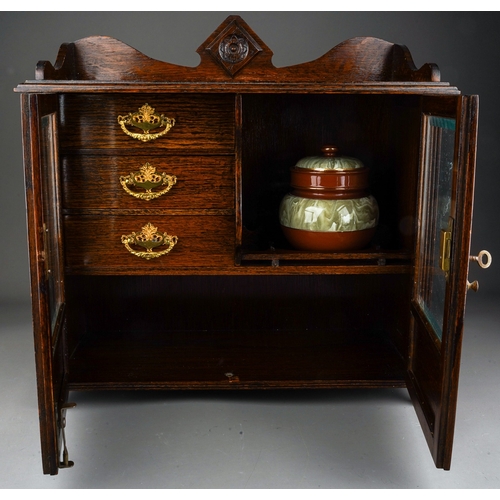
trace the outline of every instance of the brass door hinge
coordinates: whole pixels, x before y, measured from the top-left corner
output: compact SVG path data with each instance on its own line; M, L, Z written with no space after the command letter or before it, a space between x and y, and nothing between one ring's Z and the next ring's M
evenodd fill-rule
M43 241L43 256L45 272L45 279L48 280L51 272L49 258L49 246L48 229L46 223L43 223L42 231Z
M65 433L66 423L66 410L76 407L76 403L69 402L62 404L58 412L58 418L59 430L61 434L62 438L62 460L59 461L58 468L68 468L73 467L74 463L73 461L69 460L69 456L66 443L66 437Z
M453 229L453 220L450 216L448 223L448 229L441 229L440 244L440 251L439 264L442 271L444 271L446 279L448 279L450 269L451 261L451 252Z

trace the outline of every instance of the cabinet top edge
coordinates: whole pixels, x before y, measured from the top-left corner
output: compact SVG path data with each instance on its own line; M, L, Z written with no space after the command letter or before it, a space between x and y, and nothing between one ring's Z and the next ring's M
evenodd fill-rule
M71 80L64 81L50 80L39 81L35 80L28 80L14 88L14 92L19 93L49 94L54 93L135 93L143 92L158 93L225 93L229 94L262 93L287 93L306 94L310 93L335 94L343 93L394 94L432 94L461 95L460 90L446 82L357 82L337 84L325 83L298 83L282 82L241 83L183 82L134 82L130 83L116 82L75 81Z

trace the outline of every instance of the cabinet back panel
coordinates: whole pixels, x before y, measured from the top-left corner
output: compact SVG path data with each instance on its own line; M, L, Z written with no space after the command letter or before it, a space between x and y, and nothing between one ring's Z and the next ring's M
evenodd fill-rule
M407 295L408 279L407 275L355 276L323 276L99 276L67 276L68 306L73 312L80 309L85 311L87 330L157 330L161 331L222 330L325 330L332 331L366 330L375 331L398 329L408 318L402 307Z

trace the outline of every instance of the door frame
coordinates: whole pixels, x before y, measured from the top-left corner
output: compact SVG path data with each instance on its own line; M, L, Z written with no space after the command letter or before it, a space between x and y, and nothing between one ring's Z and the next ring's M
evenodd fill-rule
M472 221L473 197L475 173L478 111L478 96L426 97L421 99L421 114L432 114L456 119L451 216L453 220L449 274L446 289L443 331L441 341L435 336L433 326L419 305L417 299L420 255L425 241L421 241L420 235L423 205L425 146L425 124L422 120L417 228L416 255L414 274L414 288L412 296L412 315L407 373L407 386L435 464L439 468L450 469L457 402L461 349L462 342Z

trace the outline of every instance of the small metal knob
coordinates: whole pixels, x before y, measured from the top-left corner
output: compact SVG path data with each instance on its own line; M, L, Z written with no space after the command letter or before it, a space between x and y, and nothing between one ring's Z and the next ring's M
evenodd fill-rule
M333 157L337 155L339 150L340 149L336 146L332 145L326 145L321 148L321 150L325 157Z
M492 262L492 258L491 254L487 251L485 250L481 250L477 256L470 256L468 260L477 262L480 267L484 269L489 268ZM486 260L484 261L483 257L486 257Z
M471 290L475 292L477 292L479 288L479 282L476 280L471 283L468 280L467 283L467 290Z

